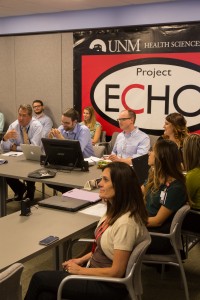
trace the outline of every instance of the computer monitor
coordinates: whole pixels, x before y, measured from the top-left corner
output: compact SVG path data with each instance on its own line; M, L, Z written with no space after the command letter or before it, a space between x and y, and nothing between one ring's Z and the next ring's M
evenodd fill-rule
M78 169L84 171L88 171L88 162L84 161L83 154L81 150L80 143L78 140L66 140L54 139L42 138L42 141L46 157L44 164L45 167L48 167L63 170L69 170Z

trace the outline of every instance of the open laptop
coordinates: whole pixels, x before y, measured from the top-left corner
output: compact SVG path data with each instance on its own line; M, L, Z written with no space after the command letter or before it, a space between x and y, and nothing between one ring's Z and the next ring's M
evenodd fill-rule
M94 204L100 201L102 199L97 200L96 202L92 202L84 200L77 199L64 196L52 196L52 197L39 201L38 204L39 205L44 207L51 208L68 211L75 212L81 209Z
M40 156L43 154L40 146L29 144L20 144L21 148L26 159L29 160L40 161Z
M148 174L150 166L148 164L148 154L147 154L140 156L133 159L132 158L132 163L133 169L134 169L137 176L140 184L142 185L148 177Z

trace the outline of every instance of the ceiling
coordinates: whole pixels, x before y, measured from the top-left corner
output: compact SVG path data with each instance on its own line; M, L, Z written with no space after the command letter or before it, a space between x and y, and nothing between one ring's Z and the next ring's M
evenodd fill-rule
M0 17L7 17L27 15L36 14L61 12L66 11L81 10L101 8L119 6L145 4L160 3L177 1L175 0L0 0Z

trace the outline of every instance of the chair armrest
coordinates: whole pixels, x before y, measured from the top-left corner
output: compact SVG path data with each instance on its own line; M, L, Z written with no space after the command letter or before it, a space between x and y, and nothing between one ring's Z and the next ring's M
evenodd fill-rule
M194 210L195 209L190 209L189 212L200 215L200 211Z
M149 233L151 236L155 236L169 238L170 239L171 238L171 234L170 233L166 234L167 233L152 232L149 231Z
M81 238L76 241L78 242L88 242L92 243L95 242L95 239L91 239Z
M61 282L58 289L57 296L57 300L62 300L62 290L66 282L72 280L85 280L102 281L107 282L124 283L122 282L126 280L123 278L105 277L100 276L96 276L78 275L70 275L66 277L61 281Z

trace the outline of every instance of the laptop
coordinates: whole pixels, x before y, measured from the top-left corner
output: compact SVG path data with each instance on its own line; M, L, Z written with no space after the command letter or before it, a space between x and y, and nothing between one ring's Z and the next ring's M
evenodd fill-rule
M52 197L39 201L38 204L39 205L43 207L52 208L66 211L75 212L80 210L81 209L94 204L100 201L102 199L97 200L96 202L92 202L84 200L77 199L64 196L52 196Z
M140 156L133 159L132 160L132 165L135 172L138 178L140 185L142 185L148 177L148 174L150 166L148 164L148 154L147 154Z
M29 160L40 161L40 156L43 154L40 146L29 144L20 144L21 148L26 159Z

